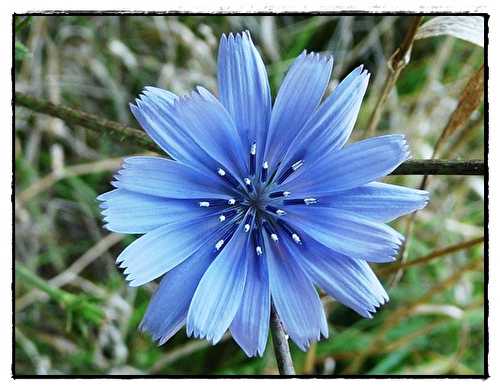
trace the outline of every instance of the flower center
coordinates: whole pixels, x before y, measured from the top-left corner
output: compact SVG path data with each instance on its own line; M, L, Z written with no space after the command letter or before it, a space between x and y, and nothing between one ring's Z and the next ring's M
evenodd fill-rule
M236 178L229 171L222 167L217 169L218 176L234 189L235 194L234 198L226 199L208 199L199 201L199 206L213 208L221 224L217 233L220 238L215 244L215 250L220 251L227 244L238 228L242 227L245 233L251 234L256 254L260 257L264 252L263 238L266 234L274 243L278 243L281 235L286 234L297 244L302 244L301 238L297 233L283 218L287 213L284 206L305 205L314 205L319 201L313 197L297 199L291 198L291 191L277 190L276 187L281 185L298 170L304 166L304 160L297 160L281 171L270 166L265 160L259 170L257 166L257 143L252 143L249 152L249 176L242 178Z

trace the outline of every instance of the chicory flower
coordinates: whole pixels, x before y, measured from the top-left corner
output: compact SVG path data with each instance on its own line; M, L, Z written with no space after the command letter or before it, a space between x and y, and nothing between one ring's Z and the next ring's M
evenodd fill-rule
M395 259L404 237L385 223L425 206L428 200L427 192L377 182L409 157L408 146L403 135L380 136L347 145L369 80L369 73L361 66L355 69L322 101L332 72L333 57L304 52L294 62L286 75L273 105L265 67L247 32L222 37L218 57L218 98L202 87L183 97L154 87L146 87L130 110L147 133L172 159L148 156L126 158L113 183L115 189L100 196L106 227L111 231L143 235L126 248L116 260L131 286L139 286L163 276L140 326L162 344L186 324L188 335L205 338L216 344L228 329L248 356L263 355L268 337L270 309L273 304L287 333L300 348L306 349L312 341L328 336L328 326L316 287L367 318L389 298L367 262L389 262Z

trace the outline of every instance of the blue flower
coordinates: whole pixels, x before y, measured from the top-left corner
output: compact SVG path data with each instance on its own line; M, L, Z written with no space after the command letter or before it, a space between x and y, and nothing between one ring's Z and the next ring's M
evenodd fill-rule
M106 227L111 231L143 235L125 249L116 260L131 286L139 286L163 276L140 327L160 343L164 343L186 324L188 335L218 342L228 329L248 356L263 355L268 336L271 303L289 336L303 350L313 341L328 336L328 327L316 286L368 319L379 306L388 301L388 296L367 262L383 263L393 261L403 240L403 236L387 225L391 220L425 206L428 200L427 192L377 182L408 158L408 147L403 135L379 136L345 146L352 130L369 80L369 73L361 67L355 69L321 102L330 78L333 62L332 57L303 52L294 62L286 75L273 105L265 66L248 33L222 35L218 57L218 98L200 86L188 96L179 97L167 91L147 86L130 110L149 135L172 159L148 156L126 158L113 183L115 189L100 196Z

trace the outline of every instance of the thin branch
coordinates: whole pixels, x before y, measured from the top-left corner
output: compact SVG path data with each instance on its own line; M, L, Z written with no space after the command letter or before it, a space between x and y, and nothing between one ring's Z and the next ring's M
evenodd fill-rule
M122 240L123 236L120 234L110 233L85 252L85 253L76 260L64 271L56 276L46 281L49 285L55 288L60 288L68 284L77 278L80 273L88 266L113 246ZM19 312L23 310L38 299L42 299L47 296L47 293L39 290L31 290L16 300L15 305L16 312Z
M16 92L15 97L15 104L29 108L37 112L54 116L63 120L69 124L81 126L92 130L97 131L101 134L105 132L121 141L130 141L135 142L150 149L154 144L143 131L123 125L119 123L107 120L91 114L64 106L56 105L44 100L20 93ZM407 160L392 173L394 175L484 175L484 161L480 160L462 161L436 160ZM32 194L28 192L24 196L31 198ZM35 194L41 191L37 188L35 188ZM42 182L43 186L41 190L45 189L46 184ZM49 178L49 183L53 182L54 178Z
M371 115L365 135L373 135L380 121L384 109L385 103L390 93L394 87L401 72L409 62L409 56L418 27L422 19L422 16L413 16L410 26L400 46L393 54L388 62L389 72L386 79L382 93Z
M448 160L431 160L414 159L406 161L402 164L391 173L391 175L484 175L485 171L484 162L483 160L470 160L466 161Z
M280 320L273 306L271 306L271 329L273 344L279 372L282 375L295 375L295 371L293 366L293 362L291 356L288 341Z
M149 148L156 146L149 138L145 132L122 124L99 117L95 115L72 108L66 106L53 104L48 101L18 92L15 92L15 105L22 106L28 108L36 112L53 116L61 119L67 123L73 125L78 125L97 132L100 134L107 133L121 141L132 141L141 146Z
M443 256L463 250L484 242L484 236L482 236L477 238L457 244L445 247L434 251L429 254L413 260L410 260L404 263L394 263L380 270L379 275L383 275L390 274L397 271L426 263L433 260Z
M58 181L68 177L76 176L105 171L113 171L118 169L123 159L121 158L113 158L94 162L81 164L65 167L59 171L54 171L33 183L28 187L18 194L17 200L21 202L26 202L28 201L40 193L49 189Z

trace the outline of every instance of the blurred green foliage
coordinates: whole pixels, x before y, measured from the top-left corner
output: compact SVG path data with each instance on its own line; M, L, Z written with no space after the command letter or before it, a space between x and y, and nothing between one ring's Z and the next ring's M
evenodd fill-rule
M277 372L270 342L263 359L248 359L230 338L210 348L205 342L186 338L184 330L160 348L137 329L155 287L153 283L137 289L128 288L114 261L119 252L136 237L111 234L102 229L95 195L109 190L112 173L119 166L111 159L145 151L136 145L116 142L103 134L96 135L53 118L16 107L15 160L15 259L16 263L15 304L15 374L273 374ZM380 94L388 71L386 64L407 29L408 17L374 15L340 16L279 15L275 16L58 16L15 17L15 89L137 127L127 107L145 85L159 86L180 94L189 92L197 84L216 91L216 57L220 34L248 29L265 60L275 94L290 62L304 49L333 53L336 62L330 90L354 67L363 63L373 74L353 137L361 138ZM365 320L325 296L331 336L304 353L291 346L297 373L324 374L484 374L484 305L483 244L478 244L407 269L399 283L393 283L393 274L383 274L384 266L376 266L392 300L371 320ZM445 36L416 41L409 62L388 100L377 134L401 132L408 136L414 158L429 158L435 143L457 103L468 78L484 61L483 48ZM407 259L416 259L441 248L484 235L484 181L478 177L435 177L430 180L431 204L418 214L409 242ZM448 140L444 152L449 158L484 158L484 113L482 107ZM58 175L65 167L109 160L109 169L90 169L81 175L70 175L60 180ZM392 177L387 181L417 187L420 177ZM403 232L408 218L402 218L393 225ZM459 270L453 283L442 283Z

